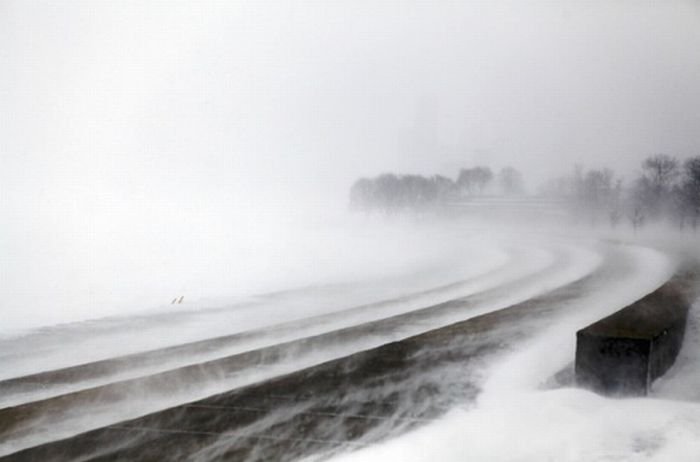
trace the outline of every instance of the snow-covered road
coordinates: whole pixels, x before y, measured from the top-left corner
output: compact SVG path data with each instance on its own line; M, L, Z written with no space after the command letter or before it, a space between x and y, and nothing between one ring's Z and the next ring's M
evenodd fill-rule
M131 451L130 460L155 460L136 452L160 433L167 435L189 426L182 409L227 409L226 414L246 406L232 406L227 396L264 389L286 377L302 377L333 364L348 364L391 345L420 345L416 351L431 350L432 337L464 323L469 333L462 342L439 347L433 367L387 369L388 379L370 386L363 379L345 384L347 390L319 391L319 396L263 408L252 422L235 422L201 435L199 444L180 447L193 460L215 460L242 441L230 432L244 433L243 441L277 434L271 441L296 441L294 451L267 452L253 445L232 459L292 458L336 454L349 443L370 447L340 456L366 460L426 460L432 447L422 447L420 442L450 434L450 423L487 414L498 420L508 409L519 410L511 400L535 401L545 396L562 396L562 390L543 391L537 387L572 361L574 331L655 289L673 274L673 260L649 248L593 240L556 237L518 238L501 236L484 249L475 242L460 249L467 264L426 277L426 267L369 284L340 284L287 291L239 301L235 305L70 324L1 340L6 347L0 357L4 380L0 382L0 455L14 454L9 460L50 460L66 460L66 447L91 460L101 454L123 457L120 451ZM333 416L366 416L393 393L401 393L375 425L364 425L354 435L341 425L333 431ZM330 425L318 437L305 429L298 438L284 423L315 415ZM427 406L404 398L429 383L431 404ZM485 439L475 446L476 455L498 454L502 447L490 448ZM122 429L130 433L130 444L114 434L116 444L104 434ZM374 444L405 432L428 417L433 422L379 445ZM450 358L467 357L466 373ZM96 433L101 443L94 447L86 443ZM453 457L436 446L434 457ZM144 421L158 427L135 432ZM314 389L313 380L306 378L300 386ZM449 445L459 456L459 442ZM316 439L327 443L301 444ZM319 405L332 405L332 413Z

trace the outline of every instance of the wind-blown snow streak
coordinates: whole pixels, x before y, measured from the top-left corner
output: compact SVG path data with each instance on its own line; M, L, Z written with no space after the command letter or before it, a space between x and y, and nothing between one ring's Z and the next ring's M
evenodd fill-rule
M548 259L540 260L533 266L527 266L526 274L505 285L501 280L498 287L456 304L441 305L411 313L403 323L401 313L377 333L375 327L369 328L364 335L366 321L351 328L352 335L345 335L342 342L332 341L336 331L305 340L305 349L299 350L287 345L275 354L285 353L273 362L260 367L248 368L232 374L222 371L214 372L210 380L182 384L182 389L164 392L160 389L140 388L137 383L127 388L128 392L118 405L107 400L88 400L90 406L74 406L62 413L53 416L43 416L0 446L0 454L5 454L46 442L76 434L90 429L108 425L211 395L360 351L494 310L505 307L581 278L595 269L600 263L601 257L593 248L589 248L583 243L570 244L556 243L545 247L552 247L559 256L552 261Z
M544 381L571 361L575 345L575 330L625 305L656 288L670 276L673 270L672 262L655 251L639 248L635 250L638 270L619 280L610 281L604 290L586 295L576 302L580 309L569 310L570 315L550 327L523 348L505 355L489 369L482 393L472 409L455 409L441 419L400 437L360 451L338 457L337 461L360 461L364 462L394 460L411 461L439 460L448 462L466 460L517 461L637 461L696 460L700 450L700 404L656 399L608 399L580 389L539 390ZM679 376L688 366L687 361L681 360L677 367ZM661 389L670 394L672 375Z
M232 355L385 318L462 297L506 283L532 271L540 270L551 262L552 256L543 250L515 249L504 253L503 263L490 270L493 261L480 265L486 273L469 279L397 298L327 313L221 337L217 337L138 354L119 357L60 370L41 373L0 382L0 408L24 403L110 383L143 376ZM319 293L319 289L312 288L302 292L274 298L276 310L289 310L298 299L309 300L313 298L309 293ZM187 317L200 317L209 323L227 314L218 310L213 313L194 313ZM144 329L138 332L141 336L149 334L149 328ZM159 316L148 321L156 323L164 321ZM259 306L256 316L261 317L260 310L266 315L264 308ZM40 365L45 364L45 359L37 361Z
M0 326L0 361L0 380L43 371L73 366L85 363L267 327L276 324L342 311L364 304L400 297L488 274L507 265L516 265L516 271L541 256L528 254L520 256L526 250L518 250L513 254L513 245L506 240L497 240L466 236L459 240L449 233L435 233L428 236L445 242L433 250L438 254L429 258L417 250L410 249L405 252L415 260L399 271L387 262L383 268L368 268L364 277L351 278L351 274L361 270L349 267L341 282L321 284L235 300L204 300L191 302L186 298L184 308L176 311L181 305L167 305L166 310L121 317L113 317L47 327L20 335L4 333L5 326ZM455 289L455 297L480 289L477 280L462 293ZM497 284L500 276L491 274L483 283ZM356 266L357 262L348 259L342 265ZM359 252L362 256L371 250L365 249ZM505 273L502 280L507 280L509 273ZM367 264L377 263L371 260Z

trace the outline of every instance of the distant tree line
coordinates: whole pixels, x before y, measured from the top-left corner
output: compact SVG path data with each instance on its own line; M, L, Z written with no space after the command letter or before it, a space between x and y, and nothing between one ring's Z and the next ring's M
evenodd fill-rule
M352 185L350 193L351 206L355 209L369 211L381 211L387 213L392 213L409 210L421 210L452 200L458 200L466 197L482 195L496 182L502 194L509 195L516 195L524 193L523 175L514 167L505 167L496 176L489 167L478 166L460 170L456 180L440 175L426 177L419 175L401 175L386 173L373 178L360 178Z
M649 222L668 221L676 224L682 229L689 226L696 230L700 225L700 157L691 158L682 163L675 157L663 154L657 154L647 158L642 162L640 174L627 185L609 169L595 169L585 170L577 165L572 175L551 180L543 187L540 194L565 200L575 218L588 220L592 226L606 219L613 228L626 219L635 230Z
M410 210L423 209L445 200L453 193L454 183L451 179L438 175L430 177L425 177L418 175L398 175L387 173L371 179L367 178L362 178L356 181L351 189L351 204L354 208L364 210L378 210L388 213Z
M636 177L626 183L610 169L585 169L580 166L575 167L570 175L549 180L540 189L538 196L564 204L577 222L588 222L591 226L606 222L613 228L627 221L635 230L650 222L667 221L675 224L681 229L688 227L697 230L700 226L700 156L691 158L683 162L674 157L664 154L657 154L647 158L642 162L640 172ZM525 191L523 175L514 167L505 167L496 174L486 165L460 169L455 180L441 175L432 176L385 174L372 178L361 178L352 185L350 193L351 206L357 210L391 213L426 210L445 202L466 200L488 194L511 196L523 195Z

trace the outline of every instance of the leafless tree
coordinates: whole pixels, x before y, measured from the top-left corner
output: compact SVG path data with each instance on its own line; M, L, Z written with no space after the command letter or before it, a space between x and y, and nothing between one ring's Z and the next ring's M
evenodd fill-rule
M644 176L649 179L651 187L658 192L669 191L680 174L678 159L664 154L657 154L644 160L642 167Z
M637 194L653 217L658 218L662 215L664 211L671 210L673 201L672 192L680 173L679 161L675 158L662 153L646 158L642 164L642 175L637 184Z
M510 166L502 169L499 173L499 180L503 193L507 195L513 195L522 194L524 191L524 183L522 174L516 169Z
M645 224L646 218L643 209L640 205L634 207L629 216L629 218L635 232Z
M490 168L482 166L478 166L473 168L460 170L457 181L457 184L460 190L464 194L469 195L475 192L483 193L483 192L486 187L493 179L493 173Z

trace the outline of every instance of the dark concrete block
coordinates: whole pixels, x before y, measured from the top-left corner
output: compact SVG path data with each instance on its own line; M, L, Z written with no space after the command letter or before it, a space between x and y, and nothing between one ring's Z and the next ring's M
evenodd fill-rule
M636 302L605 318L596 322L577 332L577 341L575 371L577 383L602 394L611 395L646 395L653 380L664 374L674 362L682 344L690 304L683 286L673 280Z

